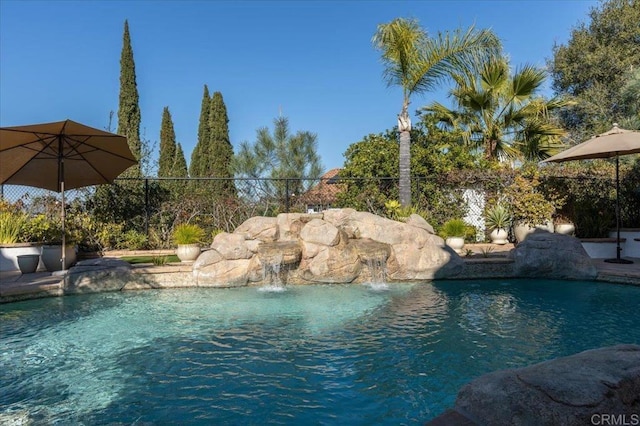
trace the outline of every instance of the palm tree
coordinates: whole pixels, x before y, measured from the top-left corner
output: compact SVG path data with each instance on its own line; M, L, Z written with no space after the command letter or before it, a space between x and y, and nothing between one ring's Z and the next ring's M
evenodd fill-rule
M492 161L511 161L520 159L538 161L557 153L563 146L561 139L566 132L554 123L549 113L572 104L568 100L558 97L547 100L537 95L546 77L545 71L526 64L510 76L509 64L505 58L494 58L483 64L476 74L462 74L454 76L456 87L450 92L456 104L456 109L450 109L435 101L419 111L433 115L444 128L460 130L465 144L474 149L483 151L486 158Z
M498 55L501 50L501 43L491 30L476 31L473 26L465 32L458 30L453 33L440 33L435 37L429 37L416 20L397 18L388 23L380 24L372 40L374 47L381 52L384 69L383 76L389 86L401 86L403 93L403 104L398 119L398 130L400 134L399 173L399 196L401 205L408 208L411 204L410 153L410 138L411 122L408 111L411 95L433 90L447 78L453 74L470 70L483 58Z

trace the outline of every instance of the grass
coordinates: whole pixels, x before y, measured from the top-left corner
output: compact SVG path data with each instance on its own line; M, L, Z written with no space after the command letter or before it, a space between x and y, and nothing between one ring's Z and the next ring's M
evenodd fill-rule
M179 258L175 255L148 255L144 256L124 256L119 259L126 261L131 264L140 264L147 263L160 264L169 263L180 262ZM159 259L165 260L161 258L166 258L166 261L162 262L159 262Z

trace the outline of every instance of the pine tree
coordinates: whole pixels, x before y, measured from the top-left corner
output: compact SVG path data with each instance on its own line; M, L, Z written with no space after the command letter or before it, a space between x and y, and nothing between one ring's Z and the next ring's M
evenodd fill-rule
M174 176L174 165L176 157L176 138L173 124L170 112L168 107L165 107L163 111L160 134L160 147L158 171L158 177L167 177Z
M183 150L180 143L177 143L176 146L174 162L172 172L172 176L177 177L188 177L187 166Z
M211 101L207 85L205 85L201 106L201 108L198 131L198 141L192 153L189 173L191 177L201 177L206 176L206 160L204 154L208 151L209 137L209 119L210 105Z
M126 137L130 148L136 159L140 162L142 153L142 144L140 138L140 132L141 114L139 106L139 98L136 81L135 66L131 44L128 22L129 21L125 20L124 28L123 43L120 62L121 69L120 78L120 85L117 133ZM128 169L124 175L128 177L137 177L141 176L141 166L139 164Z

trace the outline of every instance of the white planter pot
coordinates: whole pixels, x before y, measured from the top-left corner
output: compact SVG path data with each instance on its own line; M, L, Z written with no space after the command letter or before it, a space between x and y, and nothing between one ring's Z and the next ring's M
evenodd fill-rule
M575 225L573 224L569 224L563 223L565 224L559 224L555 225L555 232L559 234L568 235L574 235L575 231Z
M462 249L464 246L464 238L462 237L450 237L445 239L445 244L454 250L458 254L462 253Z
M201 248L199 244L186 244L182 245L178 245L178 247L176 250L176 254L181 261L182 262L192 262L197 259L201 252Z
M508 232L505 230L501 228L497 228L497 229L492 230L489 236L493 244L502 245L507 244L508 242L507 237L508 239Z
M540 230L552 233L554 232L553 221L549 221L545 224L543 224L532 226L527 225L522 223L518 223L514 225L514 235L517 242L521 242L525 240L528 235L536 231L536 230Z
M41 254L42 261L47 271L52 272L62 270L62 245L44 245L42 248L42 256ZM65 248L65 269L67 269L75 263L77 259L75 248L71 245L67 245Z

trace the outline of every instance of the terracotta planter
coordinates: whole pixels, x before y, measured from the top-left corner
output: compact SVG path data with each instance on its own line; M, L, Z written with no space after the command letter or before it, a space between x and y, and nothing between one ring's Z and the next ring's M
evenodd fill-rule
M459 254L462 253L462 249L464 246L464 238L462 237L449 237L445 239L445 244L451 248Z
M176 250L176 254L181 261L182 262L192 262L197 259L201 252L201 248L199 244L186 244L182 245L178 245L178 247Z
M17 262L20 270L22 274L35 273L38 267L40 259L40 254L26 254L24 255L17 255Z
M62 270L62 245L44 245L42 248L42 261L47 271L52 272ZM76 262L77 258L74 246L68 245L65 248L65 269L67 269Z
M505 230L501 228L497 228L493 230L492 230L489 236L493 244L502 245L507 244L508 242L507 237L508 239L508 232Z

